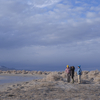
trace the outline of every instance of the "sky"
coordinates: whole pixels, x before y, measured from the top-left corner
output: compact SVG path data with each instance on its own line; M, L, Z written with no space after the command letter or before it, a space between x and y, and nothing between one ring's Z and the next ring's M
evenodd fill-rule
M39 70L46 71L61 71L65 70L66 66L66 65L73 66L73 65L77 68L78 65L81 65L82 70L100 70L100 16L100 0L0 0L0 65L2 65L10 68L23 69Z

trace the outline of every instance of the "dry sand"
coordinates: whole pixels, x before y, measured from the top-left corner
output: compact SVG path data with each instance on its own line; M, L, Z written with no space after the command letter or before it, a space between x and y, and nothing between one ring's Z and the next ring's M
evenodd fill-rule
M82 78L82 82L81 84L77 84L77 76L75 72L75 82L74 84L66 82L66 74L63 72L52 72L47 75L46 76L45 74L43 79L33 80L28 82L24 82L8 85L4 85L8 87L4 87L2 90L0 86L0 100L100 100L100 72L96 70L97 71L90 71L92 72L87 71L83 71Z

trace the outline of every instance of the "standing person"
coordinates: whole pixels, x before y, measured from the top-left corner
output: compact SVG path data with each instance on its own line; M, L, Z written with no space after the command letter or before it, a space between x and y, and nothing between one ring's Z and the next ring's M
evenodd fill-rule
M81 65L78 65L77 76L78 74L78 82L80 85L81 81L81 76L82 74Z
M70 82L70 69L68 64L65 70L65 71L67 75L67 82Z
M70 67L71 75L72 83L74 83L74 75L75 67L73 66Z

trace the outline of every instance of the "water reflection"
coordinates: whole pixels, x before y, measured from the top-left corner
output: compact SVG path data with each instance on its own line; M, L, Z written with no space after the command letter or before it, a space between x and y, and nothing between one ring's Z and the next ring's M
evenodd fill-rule
M41 79L43 77L37 76L11 76L3 75L5 76L1 75L0 76L0 84L7 83L11 83L22 82L29 81L37 79Z

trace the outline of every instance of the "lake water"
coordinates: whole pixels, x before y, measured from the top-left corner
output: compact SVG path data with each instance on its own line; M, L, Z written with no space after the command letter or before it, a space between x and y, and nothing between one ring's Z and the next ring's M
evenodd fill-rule
M35 76L13 76L9 75L11 76L4 75L0 75L0 85L6 83L10 83L23 82L29 81L37 79L41 79L43 77Z

